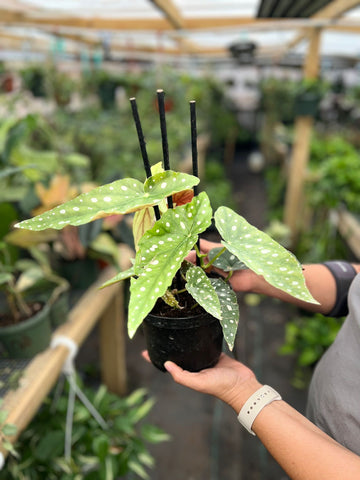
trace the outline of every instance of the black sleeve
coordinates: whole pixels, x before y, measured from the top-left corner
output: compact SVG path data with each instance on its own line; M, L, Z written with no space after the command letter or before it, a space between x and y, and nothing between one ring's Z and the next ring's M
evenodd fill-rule
M336 261L328 261L323 263L330 271L335 279L336 285L336 301L334 306L332 310L325 316L334 317L340 317L348 315L348 305L347 301L348 295L348 291L353 280L356 275L356 271L352 265L348 262L335 260Z

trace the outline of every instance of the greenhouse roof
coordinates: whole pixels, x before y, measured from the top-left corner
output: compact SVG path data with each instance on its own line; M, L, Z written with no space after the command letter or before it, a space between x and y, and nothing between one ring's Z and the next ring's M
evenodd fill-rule
M251 46L254 50L252 58L278 59L284 55L303 55L306 50L308 33L315 28L322 28L320 54L327 56L343 56L357 61L360 51L360 1L349 0L176 0L100 0L91 2L83 0L0 0L0 29L2 52L22 53L25 58L28 53L43 53L52 49L59 49L71 55L79 55L86 50L101 49L109 54L148 59L160 55L176 56L183 55L209 59L229 57L232 46L245 49Z

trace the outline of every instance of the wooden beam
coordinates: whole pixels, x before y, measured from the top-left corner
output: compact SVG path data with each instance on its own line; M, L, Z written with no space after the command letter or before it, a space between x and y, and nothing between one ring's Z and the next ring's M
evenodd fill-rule
M178 29L184 29L184 19L180 11L176 6L171 0L150 0L165 16L169 21L173 28Z
M66 27L71 27L101 30L147 31L169 31L174 30L174 26L165 18L156 19L152 18L147 19L143 18L130 19L118 18L105 18L95 17L91 18L65 17L58 16L54 17L36 16L26 16L20 12L12 13L0 9L0 24L5 23L34 26L49 26L57 28ZM183 19L183 28L187 30L192 30L249 26L258 26L267 24L273 22L273 19L255 19L251 17L223 17L207 18L189 18Z
M301 224L301 214L305 176L309 155L309 149L311 138L313 123L314 119L310 116L301 116L296 119L295 124L294 142L288 178L285 202L284 215L284 223L290 228L293 243L295 243ZM309 46L303 70L305 79L313 79L317 78L319 69L319 56L321 33L321 29L317 28L311 31Z
M356 7L360 4L359 0L335 0L309 18L314 19L333 19L341 17L341 15L352 9ZM306 39L307 32L303 30L302 32L295 37L292 41L288 43L287 48L290 49L294 48L298 43Z

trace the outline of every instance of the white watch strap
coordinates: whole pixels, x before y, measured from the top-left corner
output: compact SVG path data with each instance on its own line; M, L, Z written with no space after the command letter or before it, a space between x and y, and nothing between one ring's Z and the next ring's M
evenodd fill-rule
M262 409L267 405L274 401L282 399L279 393L271 387L267 385L264 385L252 395L250 397L242 407L238 416L238 420L247 430L247 431L253 435L256 435L252 430L252 425L255 419Z

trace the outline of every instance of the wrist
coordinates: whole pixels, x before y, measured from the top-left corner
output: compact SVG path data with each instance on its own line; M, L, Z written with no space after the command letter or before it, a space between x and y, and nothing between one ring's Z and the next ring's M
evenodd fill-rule
M231 391L226 393L228 398L225 401L232 407L237 415L246 402L258 389L262 387L262 384L254 377L250 378L241 384L236 387Z

